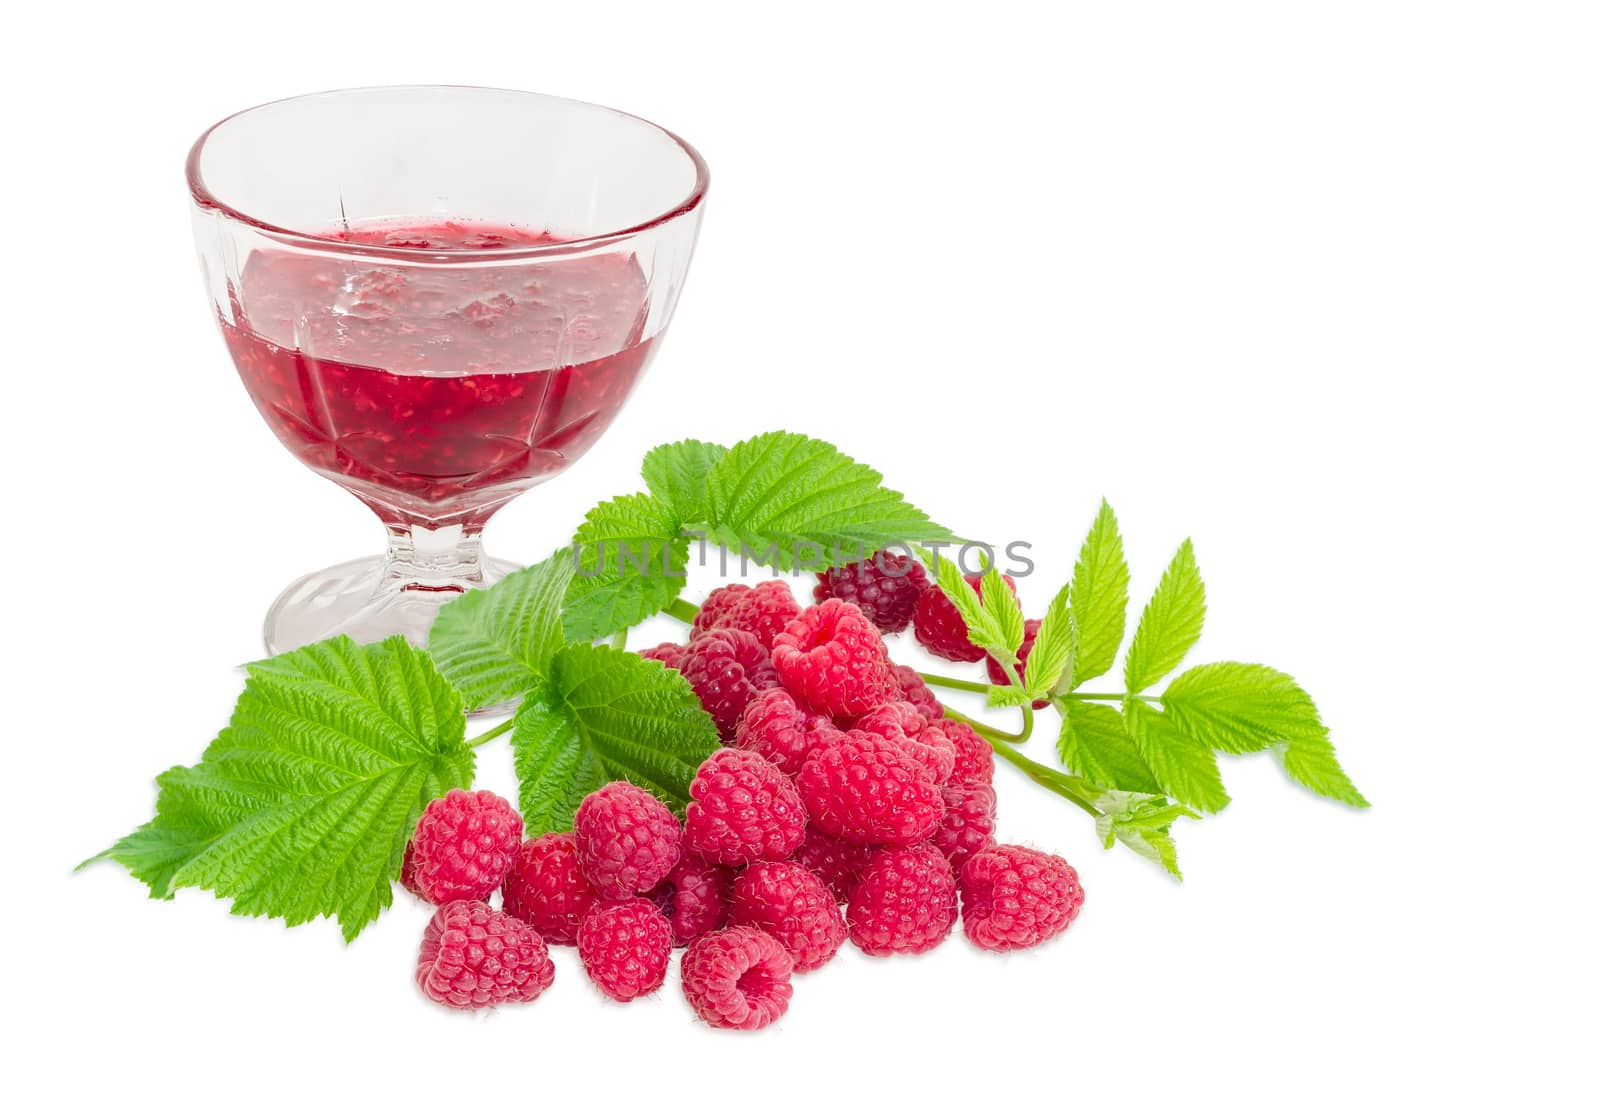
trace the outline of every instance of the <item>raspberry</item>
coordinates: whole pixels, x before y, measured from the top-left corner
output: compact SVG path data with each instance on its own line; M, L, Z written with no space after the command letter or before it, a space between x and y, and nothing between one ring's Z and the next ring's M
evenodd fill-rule
M614 1000L626 1002L656 990L664 981L672 950L673 934L670 923L654 903L647 899L636 897L597 905L584 917L577 934L578 953L586 973L604 994Z
M920 597L914 614L915 634L918 641L932 653L952 661L973 662L985 658L985 652L971 643L963 620L952 602L936 587L930 587ZM981 575L967 575L965 580L981 593ZM1007 586L1015 594L1015 582L1010 576L1004 576Z
M684 645L668 642L664 642L653 647L639 651L639 657L658 661L670 669L680 669L687 649Z
M922 677L913 667L905 665L892 665L891 669L899 686L902 698L911 703L928 719L937 721L943 714L943 707Z
M817 745L834 741L843 734L825 717L811 713L798 706L792 696L781 687L759 692L747 705L736 730L736 747L758 754L775 764L785 774L793 775L798 772L810 750Z
M1017 674L1025 679L1026 669L1026 660L1034 645L1041 621L1030 619L1024 621L1025 635L1018 652ZM986 664L991 683L997 685L1007 685L1011 683L1009 677L998 662L993 657L986 657ZM1032 701L1032 707L1037 710L1047 707L1049 702L1046 698Z
M685 839L688 848L709 859L731 865L785 859L798 847L804 835L805 807L793 782L772 763L750 751L724 748L715 752L701 764L688 790L692 799L686 810Z
M488 791L471 792L455 789L429 803L418 821L410 847L410 887L435 905L457 900L481 900L501 885L516 857L521 840L522 820L513 807L504 799ZM403 862L402 881L406 883L406 867Z
M554 969L544 939L529 925L475 900L455 900L437 908L423 935L416 971L417 983L428 998L448 1007L468 1009L486 1007L505 1002L534 1001L553 981Z
M810 826L801 845L793 856L793 860L809 869L820 877L840 903L847 902L866 866L879 848L869 844L846 842Z
M741 871L735 880L729 919L733 926L755 926L776 938L793 959L793 973L801 974L821 966L832 958L845 939L845 927L835 898L819 876L794 862L756 863Z
M957 880L948 860L931 844L918 845L881 850L866 868L850 900L848 910L850 938L866 954L878 956L900 953L922 953L938 945L950 932L957 917Z
M699 935L721 928L726 923L733 880L732 870L690 853L686 853L666 879L648 894L672 926L675 945L683 945Z
M601 897L609 899L628 898L653 887L663 879L678 862L681 852L682 828L664 803L643 789L624 781L613 781L583 798L574 817L574 834L579 867Z
M942 798L925 770L910 757L902 743L867 732L851 731L837 742L812 752L795 780L809 816L819 830L854 843L903 844L921 841L933 832L942 817Z
M920 563L904 555L881 550L865 561L832 568L820 574L813 595L818 602L836 598L856 604L882 633L902 632L910 623L919 597L929 586L926 571Z
M679 668L714 721L724 742L731 742L744 709L755 694L779 683L767 649L749 632L731 628L719 628L696 636L686 650Z
M502 889L502 907L505 912L535 928L547 942L569 944L574 943L580 921L598 899L598 895L579 867L575 836L567 832L547 834L523 844Z
M834 599L805 610L774 639L772 661L784 685L806 706L834 717L848 717L863 714L895 698L899 687L889 667L886 651L878 631L855 605Z
M934 783L942 785L948 781L954 768L956 754L955 747L940 727L932 724L909 702L899 701L884 706L864 716L855 723L855 729L864 730L901 743L913 759L927 772Z
M984 949L1001 951L1032 947L1062 932L1076 918L1085 897L1075 869L1062 858L1021 846L1003 845L980 851L969 858L959 874L964 932L973 943Z
M996 795L992 785L979 783L950 786L941 791L945 806L945 814L931 841L949 860L957 874L971 855L995 845Z
M956 750L956 758L950 781L950 785L992 783L994 772L994 755L991 746L968 725L954 719L943 719L936 724Z
M777 940L753 927L734 927L697 938L686 949L680 966L684 995L698 1016L712 1027L739 1030L759 1030L784 1015L793 991L791 981L792 959Z
M709 595L694 620L690 639L713 629L728 628L745 631L751 634L769 651L774 638L789 622L800 614L801 609L788 584L773 579L751 587L738 582L718 588Z

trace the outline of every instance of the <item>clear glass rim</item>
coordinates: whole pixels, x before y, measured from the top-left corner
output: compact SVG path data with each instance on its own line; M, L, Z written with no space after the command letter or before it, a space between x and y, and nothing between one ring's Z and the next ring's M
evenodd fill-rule
M279 240L334 252L412 260L486 262L571 254L613 243L666 224L692 212L702 204L709 185L709 168L697 150L680 136L644 118L598 104L529 91L469 85L391 85L333 89L282 98L249 107L225 117L208 127L191 146L186 163L186 175L191 195L197 205L254 228ZM431 249L351 242L270 223L238 209L212 192L204 180L199 165L207 142L221 127L255 111L290 101L345 94L404 90L413 91L440 90L490 92L532 97L611 112L643 124L671 140L688 157L696 172L690 193L666 211L634 225L552 243L484 249Z

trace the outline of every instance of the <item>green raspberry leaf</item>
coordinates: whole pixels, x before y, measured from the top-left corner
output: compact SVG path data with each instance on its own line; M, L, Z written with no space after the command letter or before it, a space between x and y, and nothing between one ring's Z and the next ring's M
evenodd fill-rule
M1182 805L1171 804L1165 797L1146 795L1132 792L1112 791L1102 795L1097 802L1103 813L1096 819L1096 829L1108 850L1119 841L1136 853L1156 862L1175 878L1182 880L1182 874L1178 865L1176 847L1170 836L1171 827L1178 818L1198 818L1197 813Z
M1070 589L1070 584L1059 590L1042 619L1023 675L1029 692L1036 698L1047 697L1059 687L1070 688L1074 685L1074 664L1080 641L1076 623L1069 605Z
M1156 791L1203 812L1219 812L1230 800L1223 786L1215 752L1183 732L1164 714L1131 697L1124 702L1124 718L1140 755L1160 786Z
M1027 690L1008 685L989 685L986 691L987 705L991 707L1019 707L1023 705L1030 705L1035 698L1033 694Z
M1005 657L1008 651L1006 630L994 612L985 607L978 593L963 575L956 558L928 558L936 585L953 604L961 618L972 644L997 657ZM1002 580L998 589L1009 593ZM1010 659L1015 661L1015 654L1011 651Z
M657 446L646 455L643 462L642 475L651 494L674 513L679 520L687 524L705 522L708 511L708 476L712 468L728 451L725 447L692 439Z
M955 536L905 500L900 493L883 487L880 473L848 457L828 443L790 432L770 432L738 443L710 468L707 478L709 514L707 538L731 547L748 546L758 562L789 571L798 558L810 569L856 560L891 544L907 545L919 541L955 541Z
M107 851L162 897L181 887L202 887L231 900L233 913L280 918L292 926L323 916L336 916L348 942L389 905L407 841L426 802L453 788L471 786L474 756L465 743L462 699L425 654L399 636L364 647L342 636L252 664L231 720L194 767L176 767L158 777L157 817Z
M635 493L609 500L593 507L574 536L574 552L568 556L579 564L567 592L563 621L566 637L572 641L591 641L631 627L665 608L681 591L687 574L688 544L678 516L668 505L650 495Z
M1142 615L1125 660L1126 691L1131 694L1142 692L1174 669L1200 637L1205 615L1205 590L1194 555L1192 543L1186 539L1170 563Z
M1025 620L1019 603L997 568L991 564L981 578L981 600L986 610L992 615L1000 633L1005 651L995 656L1003 664L1015 664L1018 650L1025 636Z
M1062 707L1062 721L1057 748L1062 763L1076 774L1104 787L1131 792L1159 794L1162 790L1143 758L1120 713L1107 705L1084 701L1057 701Z
M1360 792L1339 764L1332 744L1325 734L1317 737L1306 736L1292 741L1282 751L1282 763L1287 774L1295 781L1312 792L1357 808L1370 808L1370 803Z
M1108 503L1102 500L1099 510L1080 551L1071 583L1071 614L1077 630L1078 643L1069 687L1074 688L1109 671L1115 659L1125 632L1129 572L1115 515Z
M1282 743L1327 736L1314 702L1289 675L1263 665L1225 662L1195 666L1177 677L1161 696L1161 704L1178 728L1216 750L1242 755L1263 750Z
M684 678L660 663L626 651L584 644L570 644L556 654L547 681L528 693L514 720L511 742L520 786L519 803L529 835L568 829L581 797L608 780L625 779L651 791L681 812L688 799L688 787L701 762L719 747L717 728Z
M565 548L543 562L512 573L489 588L469 591L441 608L429 634L429 650L439 671L458 689L469 711L516 699L545 674L551 657L564 643L561 606L573 576L573 557Z

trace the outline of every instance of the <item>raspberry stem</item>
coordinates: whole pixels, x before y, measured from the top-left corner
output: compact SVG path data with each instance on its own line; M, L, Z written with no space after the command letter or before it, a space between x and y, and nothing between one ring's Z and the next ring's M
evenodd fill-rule
M470 748L476 747L484 744L511 730L514 724L514 717L505 720L495 726L467 741L465 745Z
M944 710L945 715L962 722L987 739L1010 743L1019 743L1027 740L1031 736L1032 722L1031 711L1026 715L1022 731L1016 734L1000 730L946 706Z
M1007 743L985 735L996 754L1018 768L1028 777L1048 790L1068 800L1086 812L1097 817L1102 814L1093 801L1098 792L1082 778L1063 773L1023 756Z
M925 683L929 685L982 694L986 694L990 686L988 684L947 677L941 675L918 671Z
M664 610L665 614L669 615L687 624L692 624L699 611L698 607L680 598L675 598Z

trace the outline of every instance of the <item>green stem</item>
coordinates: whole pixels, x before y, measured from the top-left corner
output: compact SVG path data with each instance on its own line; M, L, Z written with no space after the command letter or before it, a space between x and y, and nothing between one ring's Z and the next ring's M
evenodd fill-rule
M495 726L467 741L465 746L472 748L485 744L512 729L514 722L514 717L505 720Z
M920 671L919 674L928 685L982 694L986 694L990 686L984 683L963 680Z
M676 598L663 610L669 615L687 624L692 624L698 612L698 607L680 598Z
M1016 767L1032 780L1054 793L1068 800L1086 812L1097 817L1102 815L1093 802L1094 792L1082 778L1066 774L1025 757L1005 742L998 742L991 739L990 744L996 754Z
M615 633L611 639L610 645L613 649L620 650L625 650L627 643L627 628L623 628Z
M946 706L944 710L944 714L965 724L987 739L1007 743L1016 743L1024 741L1029 736L1026 728L1022 733L1014 734L1001 730Z

